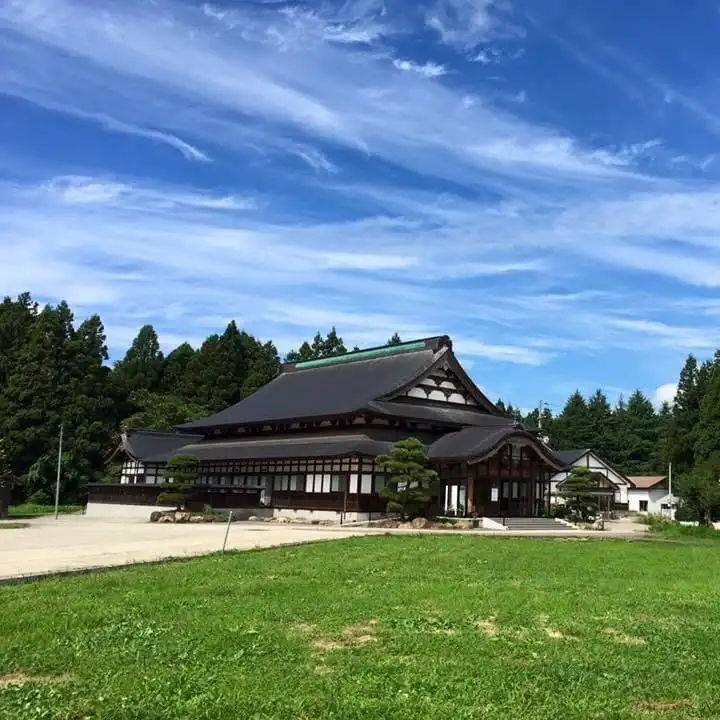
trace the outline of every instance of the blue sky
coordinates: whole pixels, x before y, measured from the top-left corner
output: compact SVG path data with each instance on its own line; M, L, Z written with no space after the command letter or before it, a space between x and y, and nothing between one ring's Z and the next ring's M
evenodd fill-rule
M637 387L657 399L669 397L686 353L708 356L720 343L720 94L718 90L720 8L710 0L606 0L430 0L423 2L368 0L303 4L271 1L199 3L168 0L7 0L0 4L0 293L31 291L42 300L67 299L78 314L101 313L113 356L122 352L143 323L153 322L167 351L185 339L195 344L233 319L283 352L334 324L350 346L383 343L396 329L404 339L447 332L473 377L491 394L528 408L542 399L557 409L572 390L603 387L612 399Z

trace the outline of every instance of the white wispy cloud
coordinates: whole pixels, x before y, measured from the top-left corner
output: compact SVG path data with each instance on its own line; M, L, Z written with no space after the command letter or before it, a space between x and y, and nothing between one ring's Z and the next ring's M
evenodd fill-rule
M502 0L437 0L426 12L425 16L427 27L437 32L443 42L463 50L472 50L492 36L515 36L524 34L522 29L509 20L510 4Z
M280 152L288 152L288 129L305 136L303 144L330 143L382 157L422 173L469 181L477 170L520 178L585 171L591 177L615 164L609 151L586 147L561 132L527 123L482 101L466 106L467 93L425 81L424 75L440 69L427 63L422 71L402 73L386 72L384 56L355 50L352 45L322 41L278 47L276 36L291 32L278 21L278 10L250 16L234 9L235 24L219 34L212 27L220 21L186 5L132 0L122 5L106 4L89 14L77 0L29 0L0 7L0 27L12 32L0 47L0 63L7 69L0 77L1 92L81 117L98 118L112 129L134 131L175 146L195 159L211 158L215 144L245 152L254 145ZM459 1L456 10L480 27L483 9Z
M407 72L413 72L428 78L437 77L447 74L448 71L446 67L429 61L422 64L419 64L409 60L401 59L395 59L392 64L398 69Z
M513 56L510 51L489 52L498 38L519 37L509 5L485 0L444 0L411 10L433 30L443 53L418 65L392 39L407 32L389 4L364 0L297 9L282 4L246 5L212 3L201 8L168 0L87 3L80 0L27 0L0 4L0 93L180 153L190 160L187 183L168 179L163 167L147 167L138 176L71 166L44 173L29 167L33 180L0 185L0 282L7 293L31 289L45 299L65 298L80 310L101 311L115 348L125 348L136 325L156 321L166 346L184 338L197 341L231 317L244 318L249 329L287 349L335 323L349 345L381 344L396 330L405 338L450 332L460 353L480 374L507 363L531 374L544 366L575 377L563 364L569 357L587 362L628 352L651 357L650 392L673 378L678 358L687 351L709 352L720 340L714 326L719 309L701 295L720 286L720 186L656 173L658 159L675 151L654 135L601 144L528 118L522 92L502 110L480 86L464 82L459 73L434 82L454 61ZM216 188L209 179L212 170L225 179Z
M162 189L139 185L133 185L100 179L77 176L61 176L52 179L39 190L70 205L118 204L137 209L144 207L164 209L182 206L189 208L212 210L226 210L231 211L256 209L258 205L254 199L227 195L217 195L203 194L167 188Z

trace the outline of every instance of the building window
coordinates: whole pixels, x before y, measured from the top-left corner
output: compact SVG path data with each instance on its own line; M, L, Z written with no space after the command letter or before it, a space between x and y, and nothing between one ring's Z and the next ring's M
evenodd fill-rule
M643 500L639 501L639 511L642 512L647 512L648 510L648 501L646 500Z
M345 475L332 475L330 485L330 492L344 492L346 488L347 484Z
M379 494L385 487L387 483L387 477L383 474L375 474L373 480L373 491Z

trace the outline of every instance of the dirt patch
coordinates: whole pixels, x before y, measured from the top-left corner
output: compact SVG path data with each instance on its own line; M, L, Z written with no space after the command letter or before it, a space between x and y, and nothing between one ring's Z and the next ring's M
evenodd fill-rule
M28 684L61 684L71 682L73 677L66 674L58 676L38 676L28 675L24 673L17 672L15 673L10 673L0 676L0 687L20 686Z
M333 650L342 649L347 646L343 644L336 641L325 639L320 639L313 641L310 645L313 649L325 652Z
M545 633L548 638L553 639L560 640L565 639L565 635L559 630L553 628L547 627L545 629Z
M688 699L680 699L678 700L652 701L645 701L639 702L634 705L634 708L643 711L669 711L688 707L693 703Z
M497 620L495 616L491 616L483 620L478 621L474 624L479 630L489 637L496 637L499 633L499 627L497 624Z
M315 631L317 627L316 625L307 623L301 623L296 625L292 628L295 633L302 634L309 634Z
M623 634L613 628L606 628L605 633L615 642L619 644L630 645L634 646L645 645L646 641L642 638L629 636Z
M375 634L377 625L379 621L375 618L364 623L347 627L342 630L340 639L335 639L327 638L314 640L310 645L314 650L325 651L344 649L356 646L363 645L377 641Z

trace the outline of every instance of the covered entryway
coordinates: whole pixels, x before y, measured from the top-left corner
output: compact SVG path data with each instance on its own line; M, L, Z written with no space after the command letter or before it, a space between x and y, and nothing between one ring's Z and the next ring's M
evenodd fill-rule
M463 517L529 517L545 515L549 511L550 497L550 478L563 464L550 450L523 428L510 426L501 429L477 427L468 428L443 438L432 445L429 454L440 474L440 489L438 495L438 512L444 515Z

